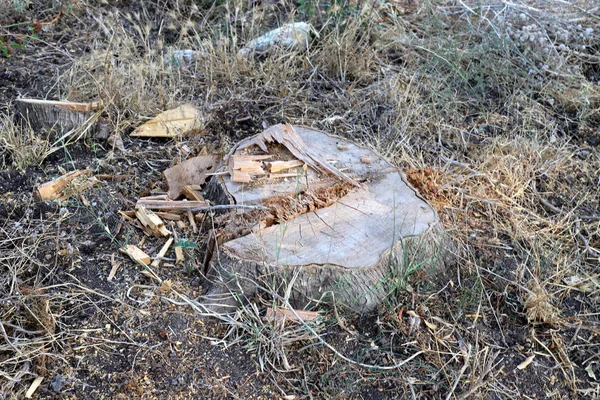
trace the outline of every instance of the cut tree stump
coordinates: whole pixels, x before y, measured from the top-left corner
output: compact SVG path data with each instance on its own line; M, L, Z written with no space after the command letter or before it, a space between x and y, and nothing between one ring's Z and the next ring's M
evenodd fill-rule
M274 125L259 135L243 140L226 156L220 169L228 168L229 158L252 155L273 155L265 163L287 162L299 167L286 170L288 177L279 179L257 179L246 183L236 182L228 175L214 175L206 187L206 198L218 204L261 205L269 210L239 210L229 215L230 221L223 231L212 236L208 251L212 256L207 264L207 274L213 283L212 288L204 298L206 306L222 312L239 300L254 295L258 286L276 288L284 293L291 284L290 301L295 308L304 308L312 302L329 301L358 312L371 310L383 301L388 294L399 289L413 269L438 268L443 265L446 236L435 211L405 180L400 171L374 152L343 139L331 136L323 132L298 126ZM363 161L369 156L369 164Z
M79 103L63 101L55 101L23 98L15 100L14 104L16 117L21 120L26 122L35 132L48 132L55 131L60 135L79 128L85 129L96 137L103 138L108 138L108 126L104 123L99 122L99 115L100 103L96 102L88 103Z

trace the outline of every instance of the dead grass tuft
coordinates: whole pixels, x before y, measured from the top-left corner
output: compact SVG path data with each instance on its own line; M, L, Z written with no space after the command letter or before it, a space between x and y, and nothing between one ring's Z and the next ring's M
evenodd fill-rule
M551 324L558 321L558 312L552 304L552 296L538 283L536 282L532 284L531 291L525 300L524 307L525 307L527 320L531 323L541 322Z
M0 116L0 152L1 164L7 166L9 165L17 169L22 170L29 166L39 165L45 158L50 148L50 143L46 140L42 138L30 128L25 126L21 126L15 123L13 115L1 113Z

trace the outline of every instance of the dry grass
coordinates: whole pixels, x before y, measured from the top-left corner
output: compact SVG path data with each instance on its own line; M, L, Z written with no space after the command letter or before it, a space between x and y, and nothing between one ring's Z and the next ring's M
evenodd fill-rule
M1 158L0 165L7 166L22 170L26 167L40 164L45 158L50 148L50 143L35 133L31 128L21 126L15 123L13 114L0 114L0 146Z
M146 9L131 13L94 5L104 12L88 11L99 32L89 54L78 60L60 79L61 96L73 101L103 100L105 114L117 131L125 133L139 122L179 103L194 102L206 112L211 132L222 136L222 146L277 122L302 123L365 142L405 169L409 180L435 206L458 249L457 262L433 280L430 271L420 270L402 280L405 290L394 292L369 328L357 328L361 320L328 309L319 325L265 324L263 308L288 306L284 295L265 284L264 295L230 316L213 314L230 327L223 337L212 339L226 347L241 344L257 355L261 368L279 375L297 368L291 357L321 357L322 363L302 364L303 379L285 378L288 390L326 397L361 380L384 386L388 380L415 398L518 397L544 392L514 383L535 366L520 373L516 366L531 353L552 376L541 386L563 398L600 390L584 371L597 369L598 265L600 261L600 155L596 144L599 98L597 49L600 45L598 20L585 12L587 4L561 8L563 14L550 12L558 3L515 2L501 7L483 2L404 3L369 6L345 2L337 8L313 9L229 1L209 8L193 2L168 3L163 25L157 26ZM33 251L40 241L30 243L5 223L2 259L2 298L20 303L19 308L4 301L1 318L8 338L0 350L5 393L34 366L56 341L55 298L39 291L26 294L17 288L42 268ZM242 44L285 19L309 19L320 33L305 54L276 53L253 61L236 55ZM17 131L8 115L1 120L0 148L7 150L16 169L39 162L47 148L30 132ZM169 300L205 315L206 311L185 295L185 287ZM185 48L196 52L193 61L173 63L172 50ZM558 39L551 26L574 32L568 39ZM549 40L520 40L524 31ZM517 36L509 32L507 21L516 21ZM328 367L340 375L334 379L323 373ZM565 383L566 391L553 385Z

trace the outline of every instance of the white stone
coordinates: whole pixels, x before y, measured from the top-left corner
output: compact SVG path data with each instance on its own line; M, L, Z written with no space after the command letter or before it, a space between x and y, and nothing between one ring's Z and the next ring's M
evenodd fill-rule
M296 51L307 51L311 33L317 33L310 24L303 22L298 22L284 25L261 36L248 42L246 46L239 51L239 55L246 57L255 54L264 54L276 49Z

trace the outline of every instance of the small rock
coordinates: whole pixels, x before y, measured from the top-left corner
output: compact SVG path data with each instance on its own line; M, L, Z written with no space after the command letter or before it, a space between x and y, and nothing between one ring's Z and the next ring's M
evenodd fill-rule
M243 48L239 51L239 55L245 57L257 54L265 54L275 49L282 49L296 51L307 51L311 33L317 34L310 24L304 22L294 23L286 24L281 27L271 31L251 41Z

